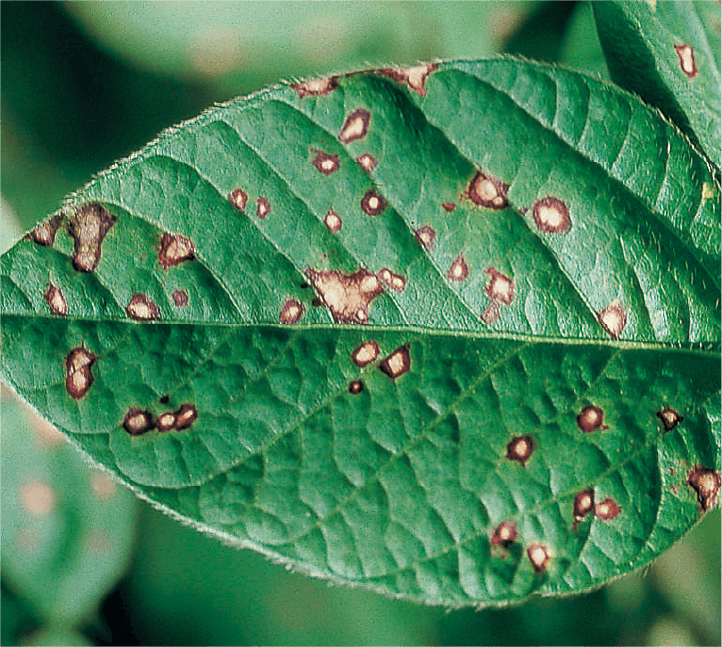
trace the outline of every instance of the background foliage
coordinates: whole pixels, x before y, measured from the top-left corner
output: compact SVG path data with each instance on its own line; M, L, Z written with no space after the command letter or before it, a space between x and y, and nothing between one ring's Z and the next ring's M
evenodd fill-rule
M2 248L59 204L62 197L118 158L142 146L164 126L195 115L210 103L253 91L281 78L390 62L408 64L435 56L483 56L506 50L606 74L589 6L575 3L340 3L45 3L2 2ZM101 582L96 570L70 572L70 598L93 586L99 610L79 609L59 618L42 605L16 572L37 572L38 560L24 555L3 533L2 644L201 644L390 644L720 644L720 512L709 513L702 524L644 574L635 574L595 593L566 600L543 600L518 608L480 612L431 609L329 585L290 573L255 554L228 548L155 512L121 492L122 507L108 523L109 545L111 582ZM13 470L49 470L61 481L90 479L68 459L53 458L56 449L24 454L15 438L37 435L37 422L3 395L3 528L12 517ZM72 563L73 546L93 512L69 513L82 503L61 499L56 510L65 522L49 540L57 561L47 575Z

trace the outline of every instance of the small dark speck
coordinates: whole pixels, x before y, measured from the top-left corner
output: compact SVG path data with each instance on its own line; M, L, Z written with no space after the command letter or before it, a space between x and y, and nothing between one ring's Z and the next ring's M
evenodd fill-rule
M167 404L170 400L170 398L168 394L164 395L159 399L159 402L163 404Z

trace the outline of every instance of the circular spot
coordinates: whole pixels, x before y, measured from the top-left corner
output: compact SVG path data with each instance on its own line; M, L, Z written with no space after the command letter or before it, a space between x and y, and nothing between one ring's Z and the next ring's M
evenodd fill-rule
M35 515L42 516L49 514L54 510L56 503L56 498L54 490L47 484L41 481L33 481L24 485L21 491L21 499L24 506L29 512Z

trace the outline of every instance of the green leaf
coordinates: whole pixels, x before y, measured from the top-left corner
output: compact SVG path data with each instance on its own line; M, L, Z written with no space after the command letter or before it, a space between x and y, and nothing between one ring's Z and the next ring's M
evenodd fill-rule
M2 257L3 371L6 380L92 456L162 508L239 546L249 546L304 572L402 597L450 605L488 605L585 590L648 563L683 535L716 501L719 484L719 186L684 135L638 99L596 79L536 64L498 59L358 73L276 88L217 107L167 133L69 198L65 207Z
M646 101L656 106L679 126L709 157L720 168L720 128L721 116L720 93L720 22L719 3L706 1L688 2L651 0L647 2L625 1L593 2L599 35L612 78L622 86L637 93Z
M129 492L120 488L109 476L87 466L59 433L44 421L27 413L18 401L3 392L2 461L2 564L3 580L37 617L48 623L66 627L92 618L102 600L124 572L132 550L136 502ZM49 642L50 638L38 638L34 644L81 644L76 642L61 643Z

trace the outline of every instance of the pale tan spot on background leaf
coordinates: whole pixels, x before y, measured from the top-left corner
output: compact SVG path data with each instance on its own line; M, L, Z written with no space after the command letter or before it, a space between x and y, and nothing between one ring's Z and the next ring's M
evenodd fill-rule
M116 495L118 487L116 483L107 475L101 472L96 471L91 473L90 478L91 487L96 497L102 501L107 501L112 499Z
M326 226L330 232L334 233L340 230L342 226L342 221L340 217L335 212L333 209L329 209L325 217L324 221Z
M21 492L21 498L23 505L29 513L39 516L44 516L49 514L55 509L56 503L56 496L54 491L47 483L40 481L32 481L23 486Z

